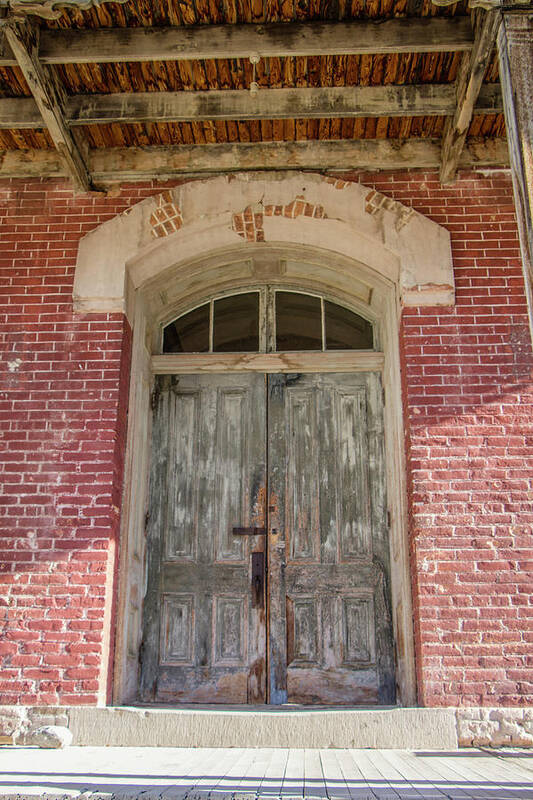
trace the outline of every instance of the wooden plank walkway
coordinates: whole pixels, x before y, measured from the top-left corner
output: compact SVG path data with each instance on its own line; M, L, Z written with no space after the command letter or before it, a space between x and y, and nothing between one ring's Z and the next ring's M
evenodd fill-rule
M446 752L417 752L398 750L229 748L225 749L85 747L72 747L60 752L20 747L0 747L0 799L27 800L31 798L97 800L253 800L281 798L326 798L330 800L526 800L533 800L533 751L511 749L490 751L468 749Z

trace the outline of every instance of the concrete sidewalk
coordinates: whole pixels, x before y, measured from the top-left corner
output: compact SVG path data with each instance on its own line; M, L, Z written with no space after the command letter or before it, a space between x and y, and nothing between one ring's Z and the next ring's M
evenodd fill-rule
M0 798L54 798L82 798L86 800L124 800L132 798L172 800L208 800L254 800L258 798L341 798L345 800L441 800L448 798L460 800L533 800L533 752L522 750L485 751L474 749L455 750L450 752L366 749L181 748L75 747L59 750L7 746L0 748Z

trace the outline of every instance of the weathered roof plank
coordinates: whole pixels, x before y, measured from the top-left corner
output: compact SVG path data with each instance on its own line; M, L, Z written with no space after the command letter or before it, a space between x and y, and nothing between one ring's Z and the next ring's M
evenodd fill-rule
M449 52L470 50L474 41L469 19L465 17L444 18L393 19L378 23L366 20L333 23L315 22L259 25L228 25L155 28L105 28L93 30L42 30L39 57L44 64L106 63L248 58L251 54L270 57L352 54ZM12 54L2 44L0 36L0 66L12 66L17 63Z

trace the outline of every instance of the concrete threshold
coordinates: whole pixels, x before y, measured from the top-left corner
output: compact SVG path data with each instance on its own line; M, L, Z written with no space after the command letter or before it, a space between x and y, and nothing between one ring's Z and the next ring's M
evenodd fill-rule
M133 707L73 708L65 709L75 745L101 746L184 747L356 748L457 749L458 743L454 709L397 708L361 709L339 708L207 706L186 706L175 708Z
M400 747L411 749L428 748L453 750L459 747L533 747L533 707L400 708L396 707L348 708L344 707L183 705L175 707L161 706L82 707L64 706L10 706L0 706L0 744L33 745L40 744L38 732L41 727L52 725L71 728L75 745L101 746L248 748L370 748L393 749Z

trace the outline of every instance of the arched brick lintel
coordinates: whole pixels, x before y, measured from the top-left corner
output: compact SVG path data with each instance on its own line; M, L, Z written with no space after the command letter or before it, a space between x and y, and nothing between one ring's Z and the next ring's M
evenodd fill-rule
M447 230L415 211L361 184L323 177L315 174L231 175L187 183L144 201L101 225L82 239L78 255L73 295L75 310L82 312L123 311L131 318L127 287L138 289L171 265L185 264L203 253L248 242L304 244L357 260L395 284L401 304L410 306L451 305L455 300L450 238Z

